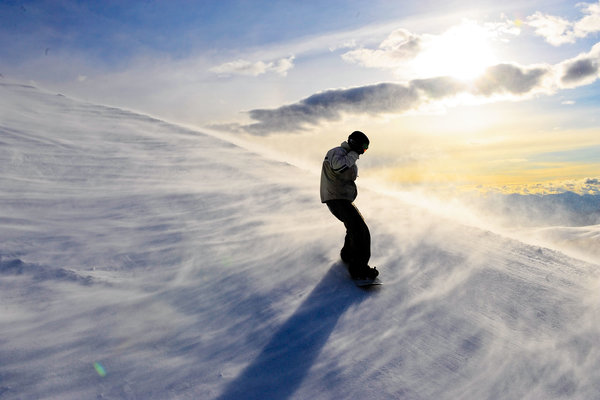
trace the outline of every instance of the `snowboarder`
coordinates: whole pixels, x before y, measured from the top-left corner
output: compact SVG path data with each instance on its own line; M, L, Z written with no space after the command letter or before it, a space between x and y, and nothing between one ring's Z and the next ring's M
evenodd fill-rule
M341 259L347 266L353 280L375 279L379 273L376 268L369 267L368 262L370 258L370 232L361 214L353 203L357 196L357 188L355 183L358 173L356 162L359 158L368 148L370 142L366 135L359 131L354 131L349 136L347 141L327 152L322 167L320 187L321 202L326 204L332 214L338 219L343 222L346 229L345 243L340 253Z

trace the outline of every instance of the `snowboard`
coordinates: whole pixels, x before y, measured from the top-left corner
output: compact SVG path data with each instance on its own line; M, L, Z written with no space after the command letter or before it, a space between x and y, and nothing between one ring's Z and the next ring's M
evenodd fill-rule
M356 286L365 288L368 287L382 285L383 282L377 277L378 278L372 279L362 279L353 280L353 281L356 285Z

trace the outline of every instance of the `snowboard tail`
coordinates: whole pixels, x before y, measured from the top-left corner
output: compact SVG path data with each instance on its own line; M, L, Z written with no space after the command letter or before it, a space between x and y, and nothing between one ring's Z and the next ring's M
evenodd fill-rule
M366 287L382 285L383 282L378 278L374 278L376 279L355 279L353 280L357 287Z

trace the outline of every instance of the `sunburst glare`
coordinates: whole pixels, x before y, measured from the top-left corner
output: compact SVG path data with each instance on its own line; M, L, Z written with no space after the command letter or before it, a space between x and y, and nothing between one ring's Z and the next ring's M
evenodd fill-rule
M463 80L471 80L479 76L489 66L496 64L498 60L494 53L493 47L490 40L490 33L482 26L472 21L465 21L461 24L451 28L439 36L433 36L427 42L423 51L414 61L415 68L421 76L449 76Z

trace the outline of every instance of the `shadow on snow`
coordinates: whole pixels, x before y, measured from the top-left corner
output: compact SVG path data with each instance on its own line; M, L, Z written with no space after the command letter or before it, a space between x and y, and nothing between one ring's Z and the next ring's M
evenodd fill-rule
M299 387L333 331L339 319L351 305L360 303L366 296L365 292L354 287L349 279L343 279L339 271L343 267L339 264L334 264L295 312L279 329L257 357L236 379L227 386L219 400L249 399L285 399L291 396Z

